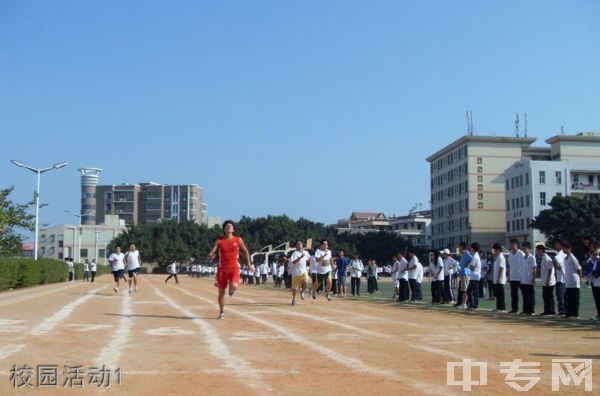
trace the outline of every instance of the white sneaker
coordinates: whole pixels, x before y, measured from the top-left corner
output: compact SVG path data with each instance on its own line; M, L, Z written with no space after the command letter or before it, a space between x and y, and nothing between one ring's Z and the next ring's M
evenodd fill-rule
M113 289L115 293L118 293L118 290L115 286Z
M128 290L129 295L130 294L132 294L132 290L130 287Z
M467 305L466 304L462 304L460 307L460 309L467 309Z
M223 320L224 318L224 312L220 312L220 313L217 318L219 320Z
M134 289L134 293L135 291L137 294L138 290L137 285Z

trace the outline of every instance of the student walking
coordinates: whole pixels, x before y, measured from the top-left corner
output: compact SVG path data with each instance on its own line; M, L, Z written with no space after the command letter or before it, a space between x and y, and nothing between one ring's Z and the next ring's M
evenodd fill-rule
M178 283L177 271L178 273L177 266L177 262L175 261L173 261L167 268L169 275L165 280L165 283L167 283L170 278L174 277L177 285L179 282Z
M91 282L92 283L94 283L97 270L97 266L96 259L92 259L91 263L90 264Z
M362 262L359 257L355 255L353 259L350 264L351 276L351 295L360 297L360 285L362 274L364 270L364 266Z

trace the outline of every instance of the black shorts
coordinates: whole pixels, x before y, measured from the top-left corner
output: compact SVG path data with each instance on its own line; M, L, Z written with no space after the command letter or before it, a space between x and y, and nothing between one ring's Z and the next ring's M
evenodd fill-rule
M140 267L137 268L133 270L128 270L128 275L130 278L135 276L139 273L140 269Z
M114 277L115 282L117 282L119 278L124 278L124 270L122 269L118 269L120 270L112 271L112 273Z

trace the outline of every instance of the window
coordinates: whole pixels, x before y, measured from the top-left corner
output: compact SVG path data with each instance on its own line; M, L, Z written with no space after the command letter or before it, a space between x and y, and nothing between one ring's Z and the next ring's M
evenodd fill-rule
M539 174L539 184L545 184L545 171L540 171Z
M87 258L88 256L88 249L86 249L82 248L80 251L80 256L83 258Z
M64 244L63 240L59 240L58 242L58 246L59 248L63 248L63 244Z
M540 205L545 206L546 204L546 193L544 192L540 192Z
M477 179L478 182L481 183L483 182L483 176L478 176Z
M525 184L528 185L529 185L529 173L526 173L525 176Z
M524 220L522 217L520 220L520 229L523 230L525 229L524 224Z
M98 257L102 257L105 258L106 256L106 250L104 249L99 249L98 252Z
M530 225L531 221L530 223L530 218L527 218L526 223L527 230L528 229L532 228L531 227L531 223Z
M478 202L478 207L479 209L483 209L483 202Z
M514 189L515 187L515 178L511 178L511 188Z
M477 167L477 172L480 173L482 173L483 172L483 168L480 166Z
M522 197L520 197L520 208L523 208L524 206L523 201L524 203L524 198Z
M509 210L510 210L510 200L507 200L506 203L506 209Z
M483 185L482 184L478 184L478 191L483 191Z
M483 200L483 195L484 194L480 193L478 195L478 200Z
M528 194L526 197L526 207L529 207L530 203L530 199Z
M519 178L519 186L523 186L523 175L520 175Z
M510 190L509 189L509 182L510 181L506 180L506 191Z
M555 172L555 180L557 185L560 185L562 183L561 176L562 176L560 171L556 171L558 172Z
M506 222L507 232L510 232L510 222Z
M482 164L482 157L477 157L477 164Z

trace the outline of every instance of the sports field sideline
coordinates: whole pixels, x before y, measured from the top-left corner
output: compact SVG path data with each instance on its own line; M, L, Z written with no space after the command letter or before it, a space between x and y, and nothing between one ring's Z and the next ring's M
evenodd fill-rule
M462 394L462 387L446 385L446 363L469 358L488 363L488 386L473 386L472 394L503 394L515 392L505 383L505 374L500 373L500 363L517 359L541 364L541 380L528 394L551 394L552 359L593 359L594 366L600 363L600 328L597 322L535 318L423 308L423 304L398 304L382 293L371 299L308 299L291 308L289 292L266 286L243 285L233 298L228 299L225 320L217 320L216 290L211 279L191 279L182 277L180 284L164 284L162 275L140 276L140 291L129 296L124 288L116 295L112 290L112 277L100 276L94 284L80 282L64 283L8 292L0 294L0 365L0 395L41 394L213 395L312 394L343 395ZM37 365L59 366L58 388L37 389ZM103 366L112 371L112 387L104 390L89 382L89 368ZM15 388L10 378L13 365L19 369L26 365L34 369L29 388ZM72 369L81 365L84 389L66 389L77 384ZM584 387L571 385L560 388L560 394L582 394ZM71 381L65 388L64 365L71 369ZM600 367L593 379L594 391L600 388ZM121 385L117 384L116 369L121 369Z

